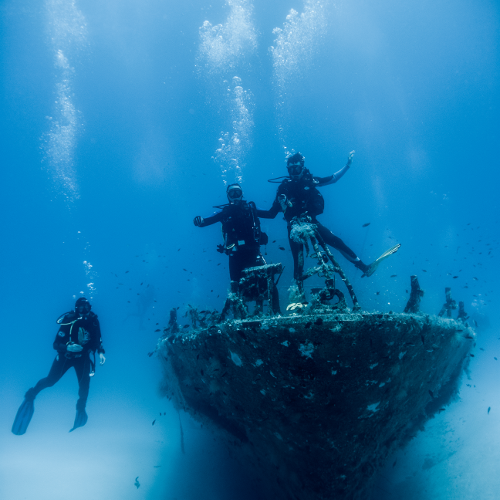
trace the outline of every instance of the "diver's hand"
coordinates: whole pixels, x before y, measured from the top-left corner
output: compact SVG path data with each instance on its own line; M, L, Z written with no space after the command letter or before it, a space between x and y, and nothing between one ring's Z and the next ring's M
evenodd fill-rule
M100 365L103 365L105 363L106 359L103 353L99 353L100 363Z
M352 159L355 153L355 150L354 150L350 152L349 155L347 163L347 167L348 166L350 167L352 163Z
M81 345L77 344L68 344L67 347L67 351L72 352L80 352L84 349L83 348Z
M201 216L196 216L193 221L195 226L199 227L203 224L204 220Z

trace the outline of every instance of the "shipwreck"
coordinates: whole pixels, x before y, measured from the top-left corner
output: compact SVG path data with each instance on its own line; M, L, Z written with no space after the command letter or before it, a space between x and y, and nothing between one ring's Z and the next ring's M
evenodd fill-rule
M308 240L313 244L317 265L307 272L325 277L325 287L316 291L310 303L291 302L286 315L273 314L272 290L274 275L282 271L280 263L247 270L238 290L230 293L222 313L189 309L193 327L181 332L176 321L176 312L172 309L170 322L156 348L165 372L163 384L166 394L177 406L214 430L230 447L235 455L259 480L270 499L319 500L367 498L371 480L390 454L414 436L425 422L452 400L476 338L461 304L458 319L451 319L451 312L458 307L447 288L446 301L438 317L419 312L422 293L416 276L412 276L410 300L403 313L363 312L347 279L331 254L319 240ZM344 294L335 287L335 274L339 274L352 299L352 308L348 308ZM250 300L257 302L254 314L250 317L246 304ZM269 305L265 315L263 306L266 300Z

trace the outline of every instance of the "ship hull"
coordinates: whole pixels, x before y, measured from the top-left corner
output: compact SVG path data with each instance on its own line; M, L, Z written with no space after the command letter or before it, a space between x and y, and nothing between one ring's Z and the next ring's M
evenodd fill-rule
M236 454L258 477L269 498L303 500L360 499L366 497L371 479L390 453L408 441L429 417L442 409L454 394L460 374L467 363L475 335L471 329L454 320L414 314L334 313L306 316L261 318L257 320L230 321L205 329L196 330L162 339L159 348L165 371L164 390L175 404L215 430L232 448Z

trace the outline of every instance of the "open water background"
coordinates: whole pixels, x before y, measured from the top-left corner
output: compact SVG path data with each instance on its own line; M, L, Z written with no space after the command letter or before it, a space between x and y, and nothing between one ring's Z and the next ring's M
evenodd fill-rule
M182 413L185 453L181 451L178 413L158 393L160 370L156 359L148 357L172 306L183 314L187 304L221 309L228 285L227 258L214 251L221 238L218 226L200 229L192 225L194 215L210 216L213 205L225 203L225 184L241 180L247 198L267 209L277 188L266 179L286 174L285 152L301 151L314 175L327 176L344 166L349 151L356 150L352 168L338 184L323 189L327 207L320 219L368 262L399 241L403 247L368 280L339 256L365 310L403 311L410 275L417 274L425 294L422 310L437 314L443 302L446 285L478 324L478 345L458 401L429 423L426 430L389 462L374 486L374 499L496 499L500 488L499 307L499 60L500 21L498 2L483 0L428 1L226 0L169 2L156 0L4 0L0 3L1 163L2 362L0 366L0 497L9 500L109 499L221 500L262 498L259 488L208 431ZM76 379L70 371L55 387L40 394L28 433L20 438L9 431L24 392L49 371L57 316L73 307L76 296L88 296L101 321L107 361L91 382L87 426L71 434L77 390ZM293 266L281 216L262 224L273 242L266 247L268 261L285 263L287 270L280 283L283 309Z

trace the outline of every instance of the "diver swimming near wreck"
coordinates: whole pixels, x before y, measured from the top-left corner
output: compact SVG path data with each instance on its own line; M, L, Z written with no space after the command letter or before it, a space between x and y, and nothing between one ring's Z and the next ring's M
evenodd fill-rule
M299 282L303 274L303 264L298 257L302 247L302 243L296 241L291 237L292 219L307 216L311 218L311 222L315 225L315 230L326 244L340 251L343 256L363 272L363 276L371 276L376 270L381 260L397 250L400 246L397 245L385 253L371 264L367 265L339 238L317 220L317 216L324 212L324 200L317 188L336 183L347 171L351 167L354 150L349 155L346 165L339 171L327 177L314 177L309 170L305 168L305 157L299 152L288 157L287 162L288 176L281 181L271 178L269 182L280 182L272 208L266 211L260 211L259 217L273 219L281 210L287 223L289 241L294 263L294 279Z
M18 411L11 431L18 436L26 432L34 412L34 400L40 391L53 385L58 382L70 367L74 367L77 376L79 387L79 398L76 405L76 415L73 428L69 432L85 425L88 418L85 408L89 392L90 378L94 375L95 363L95 352L98 352L101 366L105 363L105 351L102 344L100 326L97 315L91 311L91 305L86 298L80 297L75 304L75 310L64 314L56 321L60 326L52 346L58 353L47 376L39 380L37 384L26 392L25 398ZM94 362L90 358L90 353L94 353Z
M205 227L221 221L224 243L218 246L218 252L229 255L229 268L232 291L236 292L244 269L266 265L265 260L260 251L260 246L268 243L268 235L261 230L259 217L262 211L257 208L254 202L249 202L243 199L243 192L241 186L236 183L228 186L226 192L229 204L214 207L219 209L214 215L204 218L198 215L194 219L194 225L198 227ZM274 286L273 293L275 298L274 303L279 305L278 290Z

